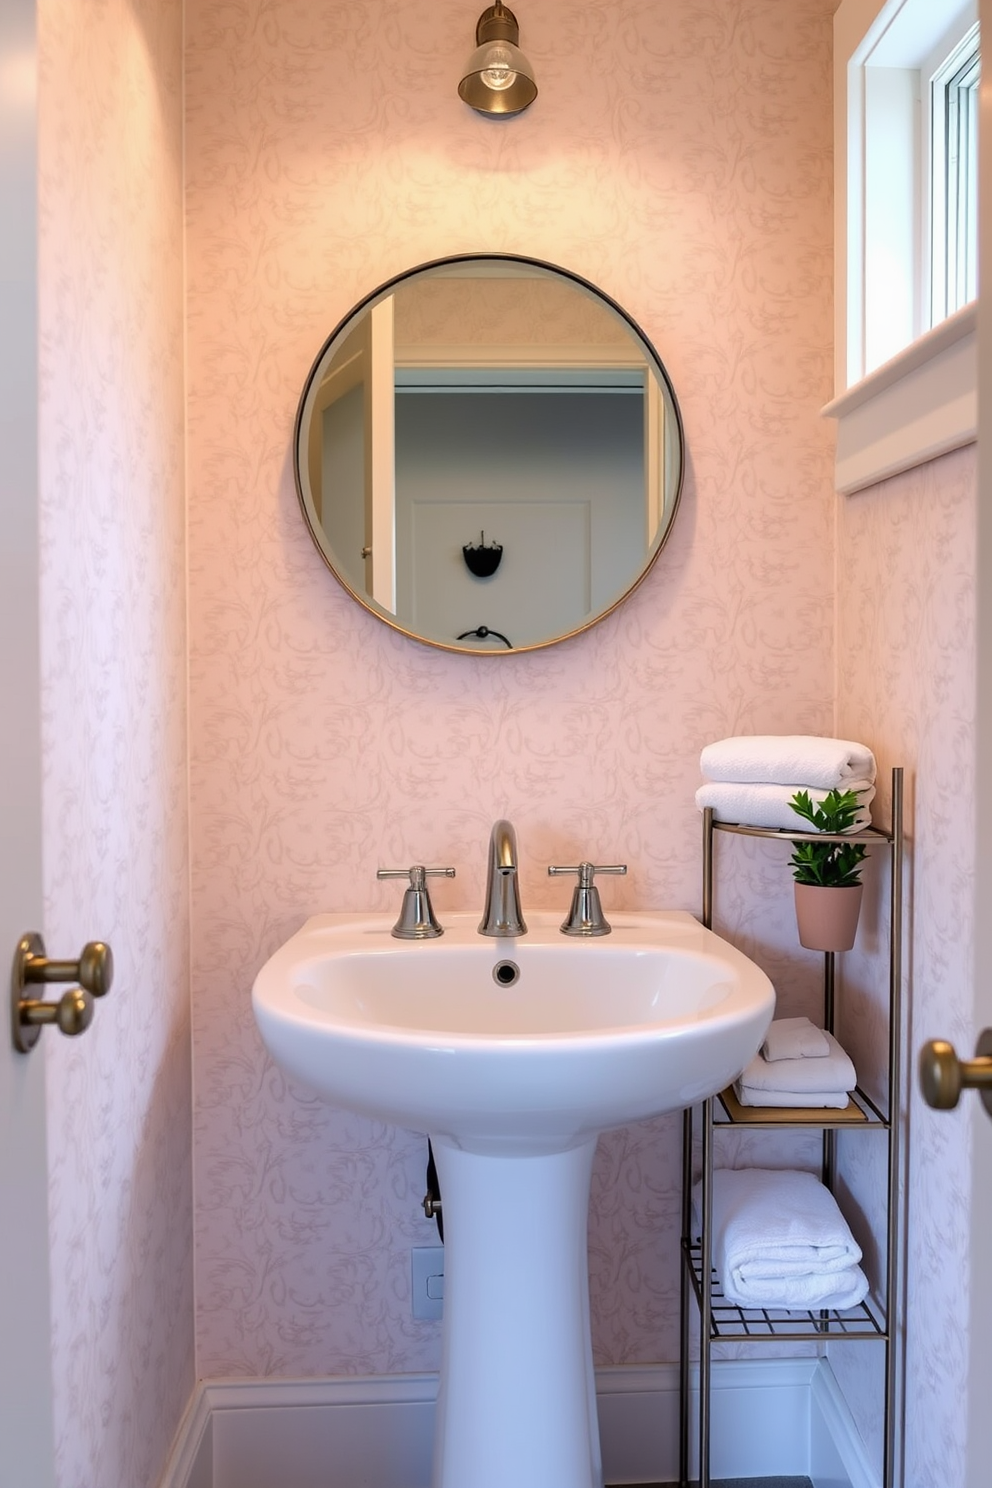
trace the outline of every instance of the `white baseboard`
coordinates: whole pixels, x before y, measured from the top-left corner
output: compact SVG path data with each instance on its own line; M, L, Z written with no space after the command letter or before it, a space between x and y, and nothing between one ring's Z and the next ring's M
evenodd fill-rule
M713 1477L774 1476L807 1473L809 1456L810 1382L819 1361L809 1357L784 1360L760 1359L713 1361L711 1379L710 1469ZM604 1472L607 1484L665 1483L677 1481L679 1449L679 1373L677 1365L645 1367L619 1367L597 1370L597 1393ZM690 1431L690 1471L694 1476L698 1468L698 1422L696 1393L693 1389Z
M201 1380L196 1385L180 1425L160 1483L160 1488L213 1488L212 1425L212 1406L207 1387Z
M871 1464L864 1444L836 1378L827 1360L823 1358L811 1382L811 1465L809 1473L815 1488L872 1488L879 1488L879 1476Z
M212 1380L197 1385L159 1488L321 1488L429 1488L437 1378L433 1374L371 1378ZM816 1488L878 1488L850 1413L826 1359L714 1361L712 1372L711 1470L714 1477L809 1475ZM605 1482L627 1484L676 1482L678 1474L678 1369L676 1365L613 1367L596 1371Z

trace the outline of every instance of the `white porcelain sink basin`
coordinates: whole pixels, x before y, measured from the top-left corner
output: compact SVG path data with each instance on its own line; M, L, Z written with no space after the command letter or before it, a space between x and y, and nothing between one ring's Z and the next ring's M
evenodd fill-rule
M338 1106L430 1133L440 1181L445 1231L445 1288L441 1375L436 1418L432 1488L603 1488L589 1321L586 1227L592 1161L599 1131L696 1103L734 1079L758 1048L773 1014L774 990L760 969L686 913L615 914L610 937L578 941L560 934L560 914L528 913L528 934L516 940L481 938L475 914L448 915L440 939L405 943L390 936L393 916L311 918L260 970L253 988L254 1013L268 1051L285 1070Z
M758 1048L772 1014L774 995L768 979L753 963L684 912L615 914L609 938L574 940L559 933L560 915L529 913L529 933L518 941L480 938L475 914L448 915L441 939L405 943L390 937L391 916L312 918L261 968L253 990L254 1012L267 1049L281 1066L330 1101L376 1118L454 1139L463 1147L490 1151L561 1150L593 1133L694 1103L732 1081ZM506 986L494 978L494 968L507 961L520 973Z

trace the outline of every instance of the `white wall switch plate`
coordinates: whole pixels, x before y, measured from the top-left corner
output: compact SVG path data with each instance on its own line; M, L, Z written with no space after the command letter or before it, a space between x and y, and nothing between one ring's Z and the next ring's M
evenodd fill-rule
M443 1310L444 1280L444 1246L412 1248L411 1253L412 1315L416 1319L441 1319Z

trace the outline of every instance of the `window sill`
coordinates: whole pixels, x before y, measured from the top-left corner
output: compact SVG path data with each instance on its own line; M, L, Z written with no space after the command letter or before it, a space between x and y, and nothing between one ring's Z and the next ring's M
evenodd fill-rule
M822 416L837 419L836 490L849 495L977 440L977 300L941 323L824 407Z

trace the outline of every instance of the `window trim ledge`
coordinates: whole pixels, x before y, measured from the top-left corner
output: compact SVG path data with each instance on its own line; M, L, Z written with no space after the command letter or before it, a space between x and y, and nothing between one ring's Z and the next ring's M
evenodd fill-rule
M977 337L978 301L974 301L916 340L911 345L827 404L820 415L837 420L835 483L838 494L849 495L977 440Z

